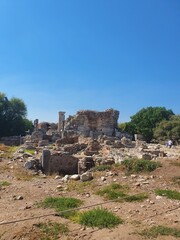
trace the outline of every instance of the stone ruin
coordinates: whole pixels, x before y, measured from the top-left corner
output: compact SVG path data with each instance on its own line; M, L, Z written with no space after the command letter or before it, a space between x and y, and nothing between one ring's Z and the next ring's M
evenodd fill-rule
M31 136L31 142L35 142L35 143L39 142L43 140L47 140L54 143L57 139L65 137L78 136L97 138L100 136L114 136L118 134L118 123L119 111L112 109L110 109L103 112L92 111L88 110L78 111L75 116L70 116L65 120L65 112L59 112L59 119L58 124L45 122L38 123L38 118L34 122L34 130ZM45 142L41 142L40 145L42 146Z
M65 112L59 112L59 117L58 124L45 122L39 123L37 118L34 122L34 129L33 133L25 138L24 149L34 149L38 151L42 172L47 175L57 174L62 175L71 174L77 174L81 176L85 179L92 178L92 174L89 174L91 168L98 165L107 164L119 163L126 158L133 157L143 158L148 160L155 159L160 156L164 156L164 152L158 149L149 149L146 143L140 140L140 136L136 136L136 141L133 141L125 135L125 137L118 129L118 123L119 111L112 109L110 109L103 112L91 111L90 110L78 111L74 116L70 116L65 120ZM29 162L25 166L28 168L34 168L35 163L37 163L36 155L35 159L29 159ZM88 170L88 175L82 175L87 172ZM35 168L38 169L39 165Z
M119 111L111 109L110 109L103 112L92 111L86 110L82 111L78 111L76 115L75 116L71 116L66 120L65 125L65 131L72 131L77 132L81 135L85 137L95 137L103 135L111 136L115 136L115 132L118 127L118 123Z
M41 157L42 168L45 174L51 174L55 173L63 174L82 173L86 170L92 168L95 164L93 160L92 155L97 154L99 149L100 149L100 145L97 139L107 137L113 138L117 135L119 111L112 109L111 109L101 112L86 110L82 111L78 111L75 116L70 116L65 120L65 112L61 111L59 114L58 124L43 122L39 123L38 118L34 122L34 130L31 136L27 136L24 140L25 144L25 148L31 149L36 148L43 149ZM50 143L55 143L56 148L52 150L44 149ZM84 157L77 158L75 155L81 152L84 152ZM89 139L86 144L84 138ZM81 137L83 140L79 141Z

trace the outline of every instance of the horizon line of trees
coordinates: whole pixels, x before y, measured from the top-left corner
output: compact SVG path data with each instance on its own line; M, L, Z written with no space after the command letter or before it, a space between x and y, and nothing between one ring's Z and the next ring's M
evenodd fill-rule
M141 134L146 142L159 142L161 143L166 141L170 138L174 143L179 144L180 140L180 115L175 115L171 109L168 110L164 107L146 107L148 108L143 108L134 115L130 117L131 121L119 124L119 128L123 131L128 133L133 136L135 135L133 134Z
M124 132L128 133L133 136L136 134L141 134L146 142L163 142L169 139L173 140L176 144L180 144L180 115L175 115L172 110L168 110L164 107L146 107L148 108L143 108L134 115L130 117L131 121L119 124L119 128ZM23 100L15 97L8 99L4 93L0 92L0 137L9 136L25 135L28 130L32 131L34 127L32 121L26 118L27 114L27 108Z

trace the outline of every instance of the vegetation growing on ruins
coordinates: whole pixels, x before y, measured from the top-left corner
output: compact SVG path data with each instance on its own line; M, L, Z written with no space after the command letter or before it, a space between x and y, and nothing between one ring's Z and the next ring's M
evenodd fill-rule
M27 113L27 109L25 104L22 99L16 98L14 97L9 100L4 93L0 93L0 124L1 128L0 133L0 137L6 136L25 135L26 130L31 130L33 129L33 125L31 121L29 121L26 117Z
M145 172L150 172L155 170L156 168L161 167L161 163L159 162L152 161L141 159L126 159L122 161L122 166L124 167L128 174L132 173Z
M117 226L119 224L123 223L123 220L106 209L104 208L95 208L97 209L90 210L83 213L80 213L79 216L78 222L83 225L90 227L107 228L113 228Z
M98 165L100 166L96 166L94 169L94 171L102 171L111 170L112 169L112 165Z
M168 138L173 136L173 140L180 138L180 129L179 131L180 125L180 121L178 117L174 115L173 111L172 110L168 110L164 107L148 107L142 109L135 114L135 115L131 116L131 121L129 122L120 124L120 128L124 131L129 133L133 135L137 133L137 134L141 134L144 138L145 141L149 142L153 140L154 137L157 140L165 140ZM169 127L171 130L171 132L169 132ZM178 131L176 134L176 129Z

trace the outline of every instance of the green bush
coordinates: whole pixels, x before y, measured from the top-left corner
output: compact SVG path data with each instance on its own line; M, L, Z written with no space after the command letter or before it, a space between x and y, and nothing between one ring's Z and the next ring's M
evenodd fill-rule
M107 228L112 228L123 222L122 219L121 219L110 212L106 209L102 208L97 208L80 214L79 217L79 223L86 226L90 227Z
M53 197L49 197L44 200L44 201L39 204L39 206L41 206L45 208L53 208L58 212L59 212L61 216L65 217L66 218L70 218L77 213L75 212L77 211L69 211L62 213L60 213L62 211L64 211L79 207L83 202L81 200L74 198L63 198Z
M155 170L156 168L161 167L161 164L158 162L148 160L140 159L126 159L122 161L122 164L125 169L128 173L132 173L145 172L150 172Z
M158 189L156 190L155 191L156 195L165 196L170 199L180 200L180 192L173 190L175 191L171 190L166 190Z

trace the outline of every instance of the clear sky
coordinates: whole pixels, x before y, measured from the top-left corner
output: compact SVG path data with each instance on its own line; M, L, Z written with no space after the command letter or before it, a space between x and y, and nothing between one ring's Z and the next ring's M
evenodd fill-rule
M41 121L58 122L58 111L66 111L66 116L74 114L79 110L92 110L103 111L112 107L120 111L120 122L129 121L131 116L144 107L153 106L161 106L173 110L175 114L180 114L180 0L174 0L0 0L0 92L4 92L8 98L15 97L23 99L27 106L29 119L33 120L37 118Z

